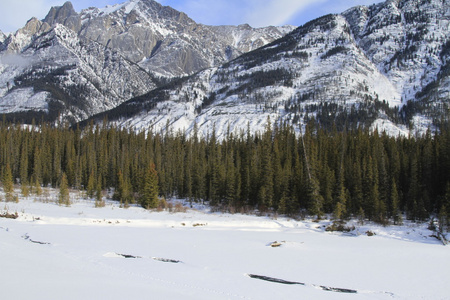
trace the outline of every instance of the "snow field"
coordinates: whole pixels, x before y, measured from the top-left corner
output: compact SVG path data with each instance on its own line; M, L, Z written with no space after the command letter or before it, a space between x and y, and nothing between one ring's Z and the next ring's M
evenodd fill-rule
M154 299L392 299L449 299L447 285L450 278L450 250L432 237L426 224L407 224L402 226L382 227L372 224L358 226L355 222L356 230L347 234L326 232L325 227L331 222L327 219L316 223L311 220L297 221L292 219L211 213L206 209L196 210L190 209L185 213L147 211L139 207L119 208L116 202L108 202L105 208L95 208L93 201L74 198L71 207L59 206L53 202L45 203L35 201L30 197L17 203L0 202L0 212L19 212L17 220L0 218L0 280L3 284L2 298L8 299L136 299L144 297ZM250 278L249 273L289 281L304 283L304 285L291 285ZM358 293L342 293L324 290L323 287L350 289ZM273 241L281 242L281 247L270 247ZM365 234L369 229L377 235L370 237Z

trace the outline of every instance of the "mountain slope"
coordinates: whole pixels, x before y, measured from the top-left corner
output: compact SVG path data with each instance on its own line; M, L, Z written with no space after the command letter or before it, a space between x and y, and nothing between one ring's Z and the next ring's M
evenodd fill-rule
M412 108L412 112L406 111L405 113L412 113L420 107L420 111L430 117L439 118L444 104L448 106L448 76L447 68L449 32L450 6L448 1L428 0L424 1L414 0L390 0L382 4L374 5L370 9L356 8L348 11L343 14L353 26L352 28L359 46L367 56L388 79L394 85L404 104L409 100L413 101L408 109ZM438 92L431 87L440 86L444 87Z
M267 124L268 117L273 121L287 121L297 126L299 121L305 122L313 117L330 129L334 124L341 128L345 126L388 126L394 135L407 130L407 126L415 121L418 129L424 129L432 123L438 124L441 117L448 119L449 89L447 60L449 48L449 2L436 0L418 1L414 0L396 1L391 0L369 7L357 7L338 15L328 15L308 23L275 42L243 55L220 67L207 70L184 80L125 103L107 114L119 125L142 130L150 128L158 131L171 124L174 130L191 131L196 123L205 136L214 129L222 137L228 130L238 133L249 126L252 131L262 130Z
M2 57L0 81L4 87L2 91L3 95L0 106L3 113L11 113L31 110L43 112L46 119L54 120L60 113L64 113L64 119L74 122L87 118L89 114L101 112L106 109L110 109L129 98L146 92L148 87L156 86L147 72L138 66L127 60L119 54L96 43L84 44L79 40L74 32L58 24L48 31L36 37L21 51L20 55L8 54Z
M108 7L103 9L93 8L84 10L79 14L75 12L71 3L67 1L62 7L53 7L44 20L31 19L25 27L10 35L0 43L0 112L28 121L42 117L50 121L55 121L57 116L72 123L85 119L92 115L115 107L126 100L150 91L162 83L175 77L188 75L203 69L218 65L243 53L281 37L294 28L289 26L277 28L273 27L257 29L253 29L247 26L225 27L214 27L197 24L184 14L169 7L165 7L152 0L131 0L122 4Z

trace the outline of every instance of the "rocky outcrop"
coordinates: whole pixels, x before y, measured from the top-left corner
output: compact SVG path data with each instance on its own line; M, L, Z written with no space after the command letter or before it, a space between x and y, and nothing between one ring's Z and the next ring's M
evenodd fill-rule
M184 13L167 6L163 6L154 0L134 0L102 10L95 8L85 10L81 13L82 25L79 38L98 42L109 48L119 51L132 61L138 63L147 70L151 70L164 77L183 76L192 74L206 68L219 65L244 53L255 49L285 35L295 27L289 26L254 29L248 26L208 26L196 23Z
M79 15L75 11L71 2L65 2L63 6L59 7L52 7L47 15L43 21L51 26L57 24L61 24L70 29L77 32L81 29L81 20Z

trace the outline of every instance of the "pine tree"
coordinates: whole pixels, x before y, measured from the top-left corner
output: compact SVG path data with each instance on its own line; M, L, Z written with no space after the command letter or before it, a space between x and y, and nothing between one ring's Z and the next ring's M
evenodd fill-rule
M14 201L15 197L14 196L14 187L13 178L10 166L11 165L7 164L4 170L3 179L3 187L5 194L5 198L7 202L9 202Z
M37 145L34 151L33 168L33 182L37 183L40 185L42 182L42 156L40 148Z
M30 192L29 187L30 186L26 183L22 183L21 186L21 190L22 194L24 197L28 197Z
M28 142L26 139L23 143L22 150L21 148L20 168L20 182L22 186L27 184L29 182L28 177Z
M394 220L394 224L397 225L401 225L403 222L402 217L399 206L399 199L397 187L395 180L392 180L391 191L390 199L392 204L392 215Z
M42 194L42 189L40 184L38 180L36 179L33 186L33 191L37 196L41 196Z
M234 208L236 207L235 198L236 200L236 175L234 163L233 154L231 151L228 151L228 155L227 153L225 160L226 158L225 166L226 164L225 177L225 184L224 182L225 188L225 199L227 202L228 206L230 206Z
M448 214L446 205L443 205L439 211L438 218L438 228L439 232L443 234L445 231L449 231L450 227L450 218Z
M450 231L450 181L449 181L446 186L445 193L443 200L443 202L440 210L439 211L439 224L441 227L441 232L444 232L444 229L447 229L447 231Z
M258 195L259 201L259 206L261 207L268 208L272 207L273 201L274 192L273 175L273 171L271 157L271 152L268 144L262 147L262 151L260 181L260 186Z
M407 205L408 219L415 220L418 218L418 209L417 205L419 196L419 190L418 167L417 158L414 153L410 161L410 170L409 185L407 195L408 202Z
M96 191L96 187L95 176L93 171L90 172L92 173L90 173L87 187L87 191L86 192L88 197L90 198L94 197L95 191Z
M333 196L333 187L335 186L336 182L334 173L329 167L325 162L320 175L320 187L321 191L320 192L323 198L324 198L324 202L323 206L325 211L329 212L333 210L334 201Z
M95 192L95 207L103 207L105 206L105 202L103 199L102 189L101 182L101 175L99 175L99 177L97 181Z
M365 218L365 214L363 209L360 205L357 215L359 222L360 225L363 225L364 223Z
M149 209L157 207L159 202L158 196L159 192L158 187L158 176L153 162L147 169L143 185L143 189L141 192L139 200L142 207Z
M366 215L370 220L374 220L378 221L380 204L379 203L379 194L378 175L377 166L374 160L371 156L367 156L363 162L363 175L363 208Z
M316 215L319 220L322 217L323 213L322 206L323 202L323 198L320 194L320 190L319 183L315 177L312 177L307 179L307 189L308 209L311 215Z
M70 199L68 182L67 177L65 173L63 173L61 179L59 197L59 204L62 205L70 206Z
M323 214L323 197L320 193L320 183L316 175L318 172L319 167L319 163L317 159L318 148L313 139L312 132L308 125L305 133L302 137L302 149L304 156L306 176L306 189L307 207L310 214L316 215L319 220ZM306 151L309 149L311 151Z
M130 198L130 192L129 188L128 179L123 175L122 171L119 170L119 171L117 175L117 186L114 194L113 197L114 200L120 201L120 203L121 207L125 206L126 208L129 204Z
M335 205L334 215L336 219L341 220L343 219L347 212L346 204L347 202L347 194L343 185L342 184L340 190L338 194L336 206Z
M341 157L339 165L337 174L336 187L335 197L337 202L335 207L334 214L336 219L342 220L346 214L347 212L346 203L347 205L347 192L344 183L344 151L343 149L340 155Z

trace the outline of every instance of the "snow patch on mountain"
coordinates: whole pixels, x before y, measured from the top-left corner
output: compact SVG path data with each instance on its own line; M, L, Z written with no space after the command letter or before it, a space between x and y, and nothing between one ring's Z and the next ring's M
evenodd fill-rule
M41 92L35 93L33 88L25 88L23 89L15 89L4 97L3 98L0 104L0 110L5 113L9 113L25 111L33 110L34 111L48 111L48 105L47 100L50 94L46 92Z

